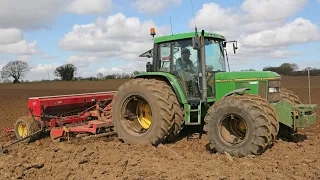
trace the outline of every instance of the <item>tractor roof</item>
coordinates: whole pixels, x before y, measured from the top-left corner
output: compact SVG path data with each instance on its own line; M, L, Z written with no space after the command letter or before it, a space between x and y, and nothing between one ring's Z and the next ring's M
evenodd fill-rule
M195 36L195 32L188 32L190 33L185 33L170 35L165 36L157 37L154 39L154 43L157 43L169 41L182 39L191 38L194 36ZM227 39L223 36L219 34L205 32L204 35L206 37L210 37L217 38L222 40L226 40ZM198 32L199 37L201 34L201 32Z

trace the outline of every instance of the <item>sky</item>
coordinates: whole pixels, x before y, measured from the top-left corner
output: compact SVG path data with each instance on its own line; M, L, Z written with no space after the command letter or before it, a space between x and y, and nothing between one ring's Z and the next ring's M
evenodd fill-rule
M237 54L233 54L232 49L228 48L228 52L231 71L236 71L244 69L252 69L261 70L267 66L278 66L285 62L296 63L302 69L309 66L320 69L320 60L319 56L320 46L320 16L318 16L320 8L320 0L230 0L226 1L222 0L211 1L206 0L180 0L53 0L0 0L0 69L10 61L17 60L25 61L32 67L23 79L31 81L57 78L53 73L55 68L66 63L72 63L78 68L76 76L88 77L95 76L100 72L106 75L116 73L131 73L135 71L145 71L145 64L152 59L137 57L142 53L152 48L152 38L150 34L150 28L155 28L157 36L168 35L175 33L193 32L195 23L199 30L222 34L229 40L237 40L238 44ZM171 31L170 18L172 25Z

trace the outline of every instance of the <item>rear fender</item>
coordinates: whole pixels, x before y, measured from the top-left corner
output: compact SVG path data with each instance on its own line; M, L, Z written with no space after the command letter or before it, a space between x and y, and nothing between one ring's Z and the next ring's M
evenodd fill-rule
M176 95L179 102L179 103L184 104L188 103L187 102L185 95L179 83L177 78L172 75L168 73L162 72L149 72L147 73L143 73L135 75L134 79L140 78L151 79L157 79L165 81L172 89Z
M249 88L242 88L234 90L230 92L229 92L222 97L226 97L234 94L241 95L245 93L245 91L249 91L251 89Z

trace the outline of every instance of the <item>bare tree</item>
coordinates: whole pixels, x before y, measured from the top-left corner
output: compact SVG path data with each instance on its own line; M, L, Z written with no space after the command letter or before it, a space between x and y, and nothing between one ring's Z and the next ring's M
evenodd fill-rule
M9 63L4 66L3 67L1 73L1 77L4 78L10 78L10 77L14 78L13 84L14 83L19 83L20 78L24 77L27 71L28 72L30 69L29 64L23 61L10 61Z

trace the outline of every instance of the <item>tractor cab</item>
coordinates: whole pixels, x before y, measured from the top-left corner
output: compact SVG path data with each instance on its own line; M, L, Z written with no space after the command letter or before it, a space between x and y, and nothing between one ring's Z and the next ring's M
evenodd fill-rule
M226 56L224 53L226 45L225 37L217 34L192 32L191 33L187 33L158 37L154 39L154 48L140 55L140 57L144 57L153 58L152 65L149 61L147 64L147 72L162 72L171 74L177 78L187 100L199 100L202 96L204 89L207 93L205 98L215 98L214 77L215 72L226 72ZM151 33L153 36L155 33Z

